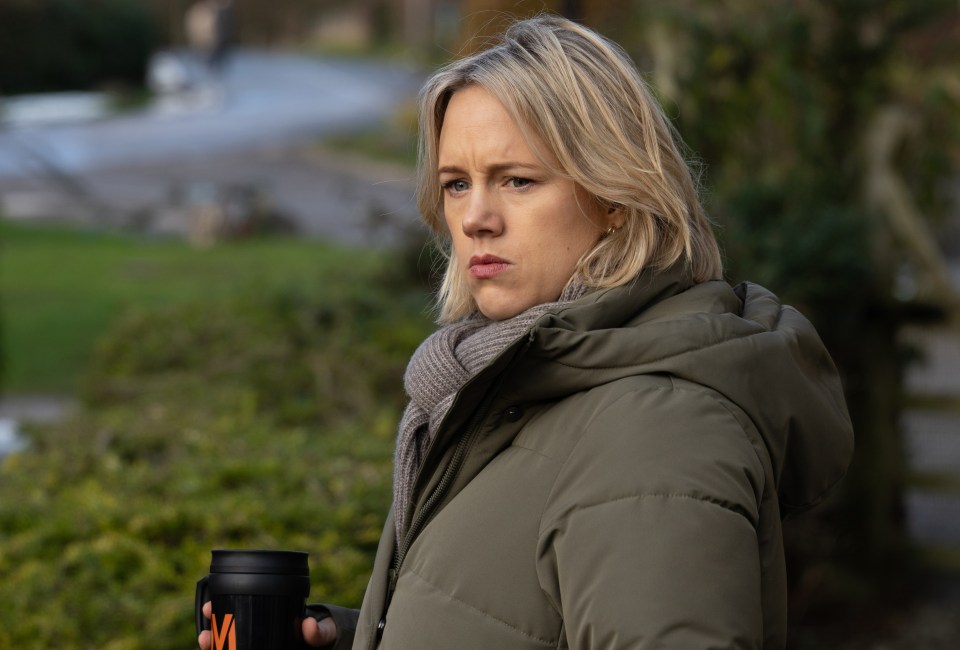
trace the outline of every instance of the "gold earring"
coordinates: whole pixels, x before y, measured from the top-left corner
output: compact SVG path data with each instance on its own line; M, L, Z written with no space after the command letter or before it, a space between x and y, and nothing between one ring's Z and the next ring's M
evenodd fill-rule
M611 225L607 230L603 236L608 237L612 235L620 229L617 226Z

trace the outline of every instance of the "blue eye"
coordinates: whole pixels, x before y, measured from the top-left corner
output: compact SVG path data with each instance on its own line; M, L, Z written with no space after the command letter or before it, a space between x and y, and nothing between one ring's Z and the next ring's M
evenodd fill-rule
M509 179L510 186L517 189L522 189L529 186L533 184L533 181L530 179L517 177L513 177Z
M469 184L467 181L460 179L455 179L442 184L443 189L457 193L463 192L469 189Z

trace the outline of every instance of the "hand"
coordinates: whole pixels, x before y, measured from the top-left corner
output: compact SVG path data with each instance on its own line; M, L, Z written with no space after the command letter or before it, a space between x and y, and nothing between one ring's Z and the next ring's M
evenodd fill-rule
M337 632L336 625L330 617L318 622L314 618L306 617L302 623L302 633L305 641L309 646L320 647L332 644L336 640ZM212 644L210 631L204 630L198 635L198 643L201 650L210 650ZM202 612L204 617L210 619L212 615L212 604L208 601L203 605Z
M337 630L336 625L332 618L326 618L320 621L306 616L302 623L302 632L304 640L308 645L316 647L322 647L334 643L337 637Z
M208 630L202 630L198 637L198 643L201 650L210 650L212 644L211 637L211 632ZM209 620L212 616L212 603L208 601L202 606L202 613L205 618Z

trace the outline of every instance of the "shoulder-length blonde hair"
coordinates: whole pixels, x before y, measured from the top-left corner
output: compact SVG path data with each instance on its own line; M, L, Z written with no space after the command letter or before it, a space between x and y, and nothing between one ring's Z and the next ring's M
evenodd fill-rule
M438 144L446 108L453 93L467 85L479 85L496 97L511 115L527 139L539 138L557 163L550 170L575 182L602 204L622 211L624 225L609 236L603 237L580 261L575 276L591 287L610 287L628 283L645 268L664 269L685 258L697 283L722 276L722 264L718 245L699 201L696 183L683 156L679 137L628 56L616 44L583 26L559 17L543 16L513 23L497 45L439 69L426 83L419 97L419 150L417 200L420 213L437 238L448 260L437 298L441 322L452 322L473 313L477 308L449 241L438 174Z

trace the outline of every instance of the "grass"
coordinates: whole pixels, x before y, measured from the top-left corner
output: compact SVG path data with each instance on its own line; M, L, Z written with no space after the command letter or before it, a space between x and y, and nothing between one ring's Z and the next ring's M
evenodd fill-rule
M361 601L391 493L393 439L404 402L402 375L408 357L431 329L425 289L397 252L367 252L296 240L250 240L198 251L178 242L2 223L5 334L11 366L21 372L18 386L46 390L77 385L80 405L66 420L27 426L25 449L0 461L0 603L0 648L41 649L172 650L196 645L191 600L196 580L208 571L211 548L288 548L310 552L311 600L356 607Z
M232 242L200 250L180 241L142 238L121 234L47 226L26 225L0 220L0 283L2 330L3 390L10 392L72 392L93 348L104 329L126 312L198 301L215 301L242 293L262 292L281 285L313 286L327 292L348 281L351 274L375 268L383 259L375 253L333 246L311 241L275 238Z
M311 600L357 607L361 600L390 496L393 439L404 400L401 380L406 360L430 327L423 315L423 293L415 286L392 285L380 272L339 274L337 289L275 287L213 303L203 300L127 313L106 330L84 375L81 407L66 420L26 428L27 448L0 460L0 599L11 607L0 608L0 647L26 650L55 647L118 650L172 650L196 645L191 612L193 585L208 570L211 547L303 549L311 554Z

